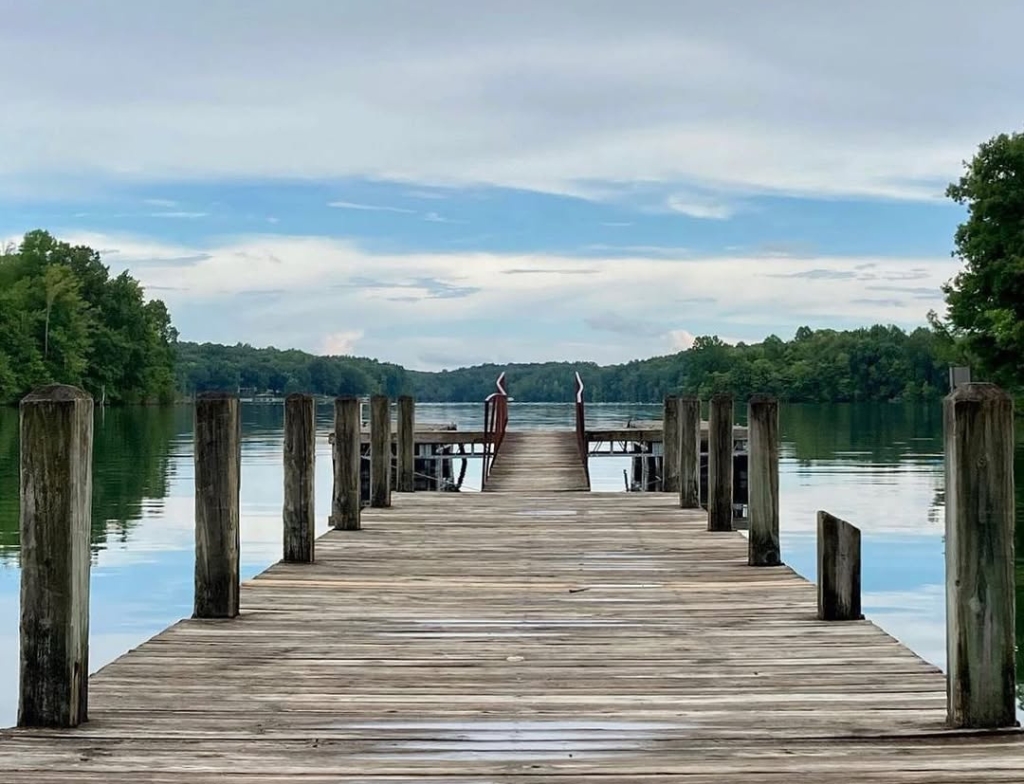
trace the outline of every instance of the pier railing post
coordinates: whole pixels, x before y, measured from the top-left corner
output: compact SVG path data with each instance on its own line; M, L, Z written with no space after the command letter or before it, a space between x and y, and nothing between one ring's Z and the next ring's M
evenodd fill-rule
M407 493L415 490L415 402L411 396L404 395L398 398L397 443L397 492Z
M731 531L733 518L733 480L734 476L733 457L733 397L728 394L716 394L711 398L709 421L708 462L708 531Z
M334 426L332 511L329 523L336 529L353 531L361 529L361 432L362 424L359 398L350 396L337 398L334 403Z
M241 459L240 409L238 397L232 393L210 392L197 395L194 413L195 509L195 583L194 618L232 618L239 614L239 506Z
M285 398L284 421L283 467L284 471L283 536L283 560L288 562L310 563L314 561L315 500L316 400L310 395L294 393Z
M779 408L778 401L771 397L755 395L748 401L748 453L749 457L748 482L749 533L748 546L748 564L752 566L776 566L781 564L779 533Z
M1014 530L1015 508L1013 465L1014 414L1011 397L991 383L966 383L957 387L944 401L946 492L947 717L951 727L976 729L1015 726L1015 654Z
M861 536L858 528L824 511L819 511L817 521L818 616L819 620L832 621L859 620L863 618L861 607Z
M680 507L686 509L695 509L700 508L701 404L698 397L684 396L679 399L679 413L680 451L679 455L680 475Z
M72 386L54 385L35 390L20 402L20 518L21 582L19 727L74 727L87 720L88 686L89 595L92 483L93 400L86 392Z
M391 506L391 475L392 455L390 401L386 395L373 395L370 400L371 414L370 453L371 460L370 473L370 506L376 508L386 508Z
M663 443L662 492L680 493L680 454L681 446L680 423L680 401L678 396L671 395L666 397L664 401L663 420Z

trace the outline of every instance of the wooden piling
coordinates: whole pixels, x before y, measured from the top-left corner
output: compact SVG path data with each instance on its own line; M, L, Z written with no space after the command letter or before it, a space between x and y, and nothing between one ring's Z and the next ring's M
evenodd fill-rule
M370 400L371 418L370 450L371 454L370 477L370 506L374 508L386 508L391 506L391 471L392 457L390 401L386 395L373 395Z
M88 709L90 540L92 484L93 399L75 386L51 385L31 392L20 403L20 542L21 554L20 679L18 725L24 727L74 727L87 720Z
M663 413L663 445L662 492L680 493L680 457L681 445L680 422L680 402L679 397L674 395L665 397Z
M944 401L946 491L947 721L952 727L976 729L1015 726L1014 660L1015 628L1014 539L1015 504L1013 466L1013 404L1009 395L991 383L966 383L957 387Z
M679 397L679 412L678 417L680 438L679 465L680 487L680 507L684 509L693 509L700 508L701 403L699 398L692 396Z
M398 398L397 443L397 491L405 493L415 491L415 402L411 396L403 395Z
M361 529L361 415L359 398L347 396L335 399L333 459L333 479L331 525L336 529L352 531Z
M239 508L241 461L241 438L240 405L236 394L222 392L208 392L197 395L194 412L195 518L195 581L194 618L232 618L239 614Z
M779 533L779 405L776 399L765 396L755 395L748 401L748 503L749 515L748 564L752 566L776 566L781 565Z
M314 562L315 502L316 400L310 395L295 393L285 398L283 459L284 469L283 536L283 560L287 562L310 563Z
M828 621L862 620L861 601L861 538L859 528L824 511L818 511L817 523L818 619Z
M716 394L711 398L709 424L708 467L709 472L708 495L708 531L732 531L733 509L733 398L730 394Z

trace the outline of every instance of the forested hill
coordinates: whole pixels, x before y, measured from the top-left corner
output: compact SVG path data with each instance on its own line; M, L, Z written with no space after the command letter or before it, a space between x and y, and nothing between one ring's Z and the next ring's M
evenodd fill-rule
M320 357L293 350L257 349L247 345L225 346L212 344L178 343L178 388L188 395L208 389L243 388L279 394L302 390L325 395L384 393L393 396L408 392L424 402L480 402L494 390L495 377L506 371L509 392L516 400L538 402L573 400L575 370L582 374L588 402L659 401L669 393L694 393L705 397L723 390L741 397L764 392L794 402L892 401L936 398L946 391L948 363L942 353L942 340L923 326L909 333L893 326L877 326L849 331L812 330L803 326L789 342L773 336L758 344L727 345L715 337L700 337L691 349L677 354L609 366L569 362L530 364L488 365L432 373L406 370L397 365L356 357Z
M126 272L112 278L98 253L87 247L69 245L42 231L32 231L16 246L0 250L0 404L14 403L34 387L56 382L81 386L98 399L116 403L172 401L175 395L174 348L175 334L168 311L161 300L145 300L141 285Z

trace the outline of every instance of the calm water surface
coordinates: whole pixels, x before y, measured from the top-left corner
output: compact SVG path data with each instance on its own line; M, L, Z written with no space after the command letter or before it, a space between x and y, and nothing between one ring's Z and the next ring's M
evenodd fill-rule
M815 512L824 508L862 527L864 608L866 615L934 664L945 665L941 406L905 405L785 406L782 410L781 502L783 559L807 578L815 579ZM96 416L90 664L94 670L192 612L193 504L192 409L179 408L108 410ZM282 485L281 458L283 408L276 406L243 406L242 578L249 578L280 558ZM18 661L18 438L16 410L0 408L0 727L16 720ZM317 496L319 530L326 530L331 484L330 448L326 437L331 425L331 407L319 409ZM572 426L572 406L513 404L510 416L515 427ZM457 423L461 429L480 428L480 405L420 405L417 416L421 423ZM588 425L621 425L630 418L659 418L661 406L588 405ZM623 490L624 457L592 459L591 468L594 490ZM1017 429L1018 520L1024 520L1024 435ZM1018 633L1024 639L1024 558L1018 561ZM479 488L479 464L471 463L464 488ZM1024 522L1018 530L1017 553L1024 556ZM1018 680L1024 680L1024 654L1018 653Z

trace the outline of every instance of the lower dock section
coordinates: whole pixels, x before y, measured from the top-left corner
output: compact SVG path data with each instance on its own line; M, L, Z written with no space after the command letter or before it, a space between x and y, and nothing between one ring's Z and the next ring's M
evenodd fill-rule
M673 496L653 494L396 494L391 510L365 510L362 532L331 531L317 542L315 565L276 565L242 586L242 616L228 621L184 620L104 668L91 679L90 722L75 730L7 730L0 732L0 779L6 784L164 782L177 784L299 782L304 784L542 782L612 783L1019 782L1024 746L1016 732L975 735L945 731L945 676L870 622L817 622L815 587L786 567L750 568L742 533L707 533L704 513L678 510Z

